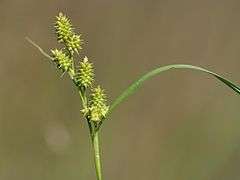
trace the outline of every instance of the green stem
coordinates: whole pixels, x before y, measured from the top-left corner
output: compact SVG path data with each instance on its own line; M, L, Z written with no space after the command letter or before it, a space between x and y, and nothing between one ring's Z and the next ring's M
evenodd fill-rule
M102 175L101 159L100 151L99 136L99 131L98 131L94 132L94 133L92 137L92 141L94 153L94 158L95 168L96 172L97 180L103 180Z
M102 176L101 161L100 151L99 136L99 132L93 123L91 123L89 119L86 116L86 118L88 125L90 133L90 135L92 143L94 154L94 158L95 168L96 172L97 180L102 180ZM87 100L86 93L85 89L79 89L79 94L82 101L83 108L87 108Z
M80 97L82 102L83 108L87 108L87 99L85 90L80 89L78 90L79 94Z

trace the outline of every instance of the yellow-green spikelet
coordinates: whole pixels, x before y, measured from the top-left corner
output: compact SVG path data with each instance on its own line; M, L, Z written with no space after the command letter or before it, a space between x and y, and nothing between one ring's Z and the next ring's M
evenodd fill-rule
M56 64L58 68L65 72L65 71L69 70L70 66L71 68L72 62L72 61L62 50L54 49L55 50L51 50L52 54L53 60Z
M82 39L80 39L81 35L79 35L73 34L73 35L69 37L70 38L66 41L66 45L69 50L71 53L75 52L79 53L79 50L83 49L82 48L81 46L83 43Z
M55 27L54 25L57 38L58 42L63 43L72 55L75 52L79 53L79 49L80 51L82 49L81 45L83 44L83 40L80 37L82 36L75 33L70 20L67 16L62 13L58 13L60 14L56 17Z
M89 62L87 57L85 55L85 58L80 63L76 71L75 79L78 85L78 86L83 87L85 87L86 88L91 86L94 80L94 73L93 64Z
M55 18L57 19L54 28L55 26L55 31L57 36L58 42L64 42L68 41L68 39L72 36L73 32L72 23L71 25L70 19L68 19L64 14L60 12L58 16Z
M89 110L89 116L90 120L95 121L100 121L105 117L107 113L109 108L106 104L106 94L105 94L103 89L99 88L101 87L99 85L98 87L93 89L90 97Z

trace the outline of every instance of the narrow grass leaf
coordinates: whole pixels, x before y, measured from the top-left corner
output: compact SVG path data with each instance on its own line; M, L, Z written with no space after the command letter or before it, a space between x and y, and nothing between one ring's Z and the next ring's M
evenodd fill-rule
M157 75L163 72L173 69L189 69L201 71L213 76L222 82L229 87L239 95L240 95L240 87L227 79L215 73L203 68L195 66L183 64L175 64L173 65L169 65L157 68L147 73L134 82L119 96L115 99L110 107L108 115L112 112L115 107L117 106L122 102L127 99L130 95L134 94L137 90L144 82L152 77Z

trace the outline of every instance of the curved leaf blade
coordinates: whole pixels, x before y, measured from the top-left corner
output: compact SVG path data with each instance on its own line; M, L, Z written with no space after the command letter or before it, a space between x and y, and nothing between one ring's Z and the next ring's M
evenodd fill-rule
M185 64L175 64L173 65L169 65L157 68L147 73L134 82L119 96L115 99L110 107L108 115L112 112L115 107L125 100L131 95L136 92L136 91L144 82L152 77L157 75L163 72L173 69L189 69L201 71L213 76L222 82L238 94L240 95L240 87L229 80L221 76L216 73L210 71L206 69L196 66L189 65Z

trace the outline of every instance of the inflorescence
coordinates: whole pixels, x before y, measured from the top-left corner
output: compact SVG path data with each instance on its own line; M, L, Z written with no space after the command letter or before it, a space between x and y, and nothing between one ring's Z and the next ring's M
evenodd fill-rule
M77 34L73 31L75 29L73 28L69 18L62 14L64 13L59 13L59 14L56 18L57 20L54 27L55 27L55 31L57 36L57 39L59 43L63 43L68 51L72 55L74 52L79 53L79 49L80 50L83 48L81 46L83 42L80 38L82 36Z
M86 118L92 122L97 123L101 121L105 118L109 108L106 104L107 99L103 89L101 89L99 85L95 88L93 87L94 77L94 69L93 65L86 56L78 62L74 62L74 55L76 52L79 56L79 52L82 48L81 44L82 46L83 41L80 34L76 34L72 25L69 18L62 13L60 13L56 18L55 26L55 30L57 37L58 42L65 46L61 49L57 49L51 50L53 62L55 63L57 68L64 72L67 72L77 87L82 98L84 95L86 97L82 99L83 103L83 110L80 110ZM89 91L89 97L87 97L87 91ZM75 68L75 63L77 64Z
M80 62L78 67L77 68L75 75L75 78L78 85L79 86L86 88L90 87L92 84L94 80L94 73L93 64L89 62L87 57L85 56L83 60L83 61Z

